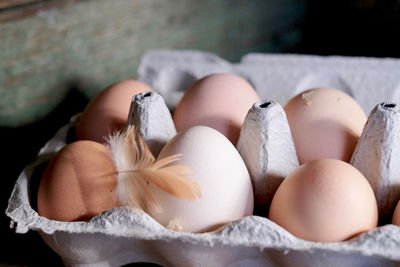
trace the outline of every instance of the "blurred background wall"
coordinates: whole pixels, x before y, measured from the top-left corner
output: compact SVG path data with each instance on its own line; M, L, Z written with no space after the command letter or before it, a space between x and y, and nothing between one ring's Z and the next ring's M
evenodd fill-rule
M137 78L137 68L142 54L149 49L196 49L209 51L233 62L238 61L244 54L252 52L385 57L400 57L400 1L354 0L321 1L313 0L200 0L196 1L174 0L49 0L45 1L31 0L0 0L0 135L4 158L2 166L0 210L4 212L14 182L23 168L32 160L45 141L52 137L57 129L69 121L70 117L83 109L91 97L111 83L128 78ZM9 219L1 214L0 235L6 239L6 250L1 252L0 263L43 266L45 262L60 263L58 258L41 240L35 232L17 236L9 227Z
M307 4L304 0L262 1L224 1L206 0L196 1L174 0L169 1L151 0L114 1L100 0L73 1L69 0L59 1L53 0L16 6L3 10L0 16L1 29L0 58L1 65L0 70L0 126L18 126L43 118L61 102L72 88L77 90L85 97L89 98L105 86L118 80L136 76L136 70L142 55L147 49L199 49L213 52L231 61L239 60L244 53L253 52L281 52L301 41L301 25Z

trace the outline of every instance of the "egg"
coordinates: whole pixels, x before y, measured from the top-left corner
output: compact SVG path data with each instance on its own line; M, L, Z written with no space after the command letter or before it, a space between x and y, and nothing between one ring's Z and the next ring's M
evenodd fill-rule
M92 141L83 140L74 142L62 148L51 160L47 166L42 177L39 187L37 200L38 214L52 220L65 221L76 221L87 220L111 208L120 206L118 199L114 193L117 183L115 166L111 158L109 149L102 144Z
M241 127L248 111L254 103L260 101L259 97L253 87L245 80L237 75L226 73L218 73L209 75L197 81L187 90L174 111L173 118L177 131L181 131L197 125L207 126L216 129L224 135L236 146Z
M201 197L193 200L183 200L170 195L156 188L152 189L157 200L162 205L162 211L151 215L161 224L170 228L188 232L206 232L214 230L223 225L253 213L253 190L248 171L242 159L237 151L227 138L217 131L209 127L201 126L194 126L180 132L163 148L158 157L160 159L177 154L183 155L177 163L189 166L194 172L186 178L194 180L199 185L201 192Z
M301 164L317 159L330 158L337 159L349 162L365 125L367 118L364 112L360 106L352 97L341 91L330 88L316 88L301 93L290 100L284 107L291 130L298 158Z
M89 103L82 114L76 128L76 138L79 140L90 140L102 143L105 143L105 138L115 131L123 129L126 125L130 108L132 97L137 94L147 91L153 91L150 87L144 83L134 80L125 80L111 85L102 91L93 99Z
M289 175L280 185L273 198L270 208L269 219L281 226L294 235L305 240L327 242L344 241L378 226L378 212L377 203L372 188L366 179L358 170L348 163L334 159L323 159L309 162L302 165Z
M399 201L396 206L395 211L394 209L392 220L392 224L399 225L400 227L400 201Z

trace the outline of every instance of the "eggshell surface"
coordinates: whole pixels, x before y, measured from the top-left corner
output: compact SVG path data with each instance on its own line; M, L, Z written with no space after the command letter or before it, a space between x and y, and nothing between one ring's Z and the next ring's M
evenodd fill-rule
M337 159L349 162L367 119L366 115L360 106L352 97L341 91L330 88L316 88L304 92L296 96L289 101L284 108L288 119L300 164L318 159L329 158Z
M123 129L126 125L132 99L133 96L142 92L149 91L153 91L150 87L144 83L134 80L125 80L111 85L102 91L93 99L89 103L83 112L76 129L76 136L78 140L90 140L102 143L105 143L105 138L114 132L114 131Z
M312 241L333 242L346 240L359 234L377 227L378 219L377 203L372 189L368 182L362 174L350 164L334 159L325 159L312 161L301 166L289 175L280 185L273 198L270 209L269 218L297 237Z
M160 152L159 159L176 154L182 154L182 158L176 163L187 165L193 169L193 174L188 176L199 184L201 192L201 197L194 200L185 200L179 199L155 188L155 194L164 211L152 215L158 222L165 226L177 225L182 231L193 232L204 232L211 231L225 224L251 214L253 210L253 191L248 171L242 159L236 149L224 136L214 129L203 126L194 126L177 134Z
M400 200L397 204L393 214L392 220L392 224L394 224L400 226Z
M237 75L225 73L218 73L209 75L197 81L187 90L174 111L173 118L177 131L181 131L196 125L208 126L217 130L227 137L234 145L236 145L243 122L248 111L254 103L260 101L256 92L250 84L245 80Z
M72 221L87 220L109 209L120 205L114 193L114 191L117 185L116 170L107 147L99 143L91 141L77 141L66 146L59 151L52 159L46 168L39 187L37 203L39 215L46 217L49 219L61 221Z

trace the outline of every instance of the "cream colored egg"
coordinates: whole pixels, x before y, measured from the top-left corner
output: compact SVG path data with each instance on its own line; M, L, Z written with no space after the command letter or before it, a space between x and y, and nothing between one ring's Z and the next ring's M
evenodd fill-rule
M178 104L174 113L173 118L177 131L181 131L197 125L207 126L215 129L225 135L235 146L239 136L240 130L247 113L254 103L260 101L259 97L253 87L244 79L237 75L226 73L217 73L206 76L195 82L185 93L182 99Z
M296 149L297 154L300 164L308 162L312 160L327 158L333 158L349 162L367 119L365 113L356 101L344 92L330 88L316 88L304 92L298 95L289 101L284 108L291 130Z
M358 170L348 163L334 159L324 159L312 161L301 166L288 176L279 187L274 196L270 207L269 218L297 237L307 240L314 241L333 242L346 240L359 234L377 227L378 219L377 203L372 188L366 179Z
M102 143L105 143L105 138L116 131L122 130L126 125L131 104L132 98L135 95L147 91L153 91L150 87L144 83L134 80L126 80L114 84L101 91L95 98L91 100L83 112L79 122L76 128L76 136L78 140L90 140Z
M400 200L397 204L393 214L392 220L392 224L399 225L400 227Z
M153 187L155 196L162 207L163 211L151 215L163 225L178 230L193 232L204 232L213 230L225 224L251 214L253 210L253 191L248 171L242 159L237 151L227 138L217 131L211 128L203 126L195 126L179 133L160 151L159 159L176 154L182 154L182 158L176 163L189 166L195 172L187 177L197 182L200 187L201 197L194 200L185 200L177 198Z

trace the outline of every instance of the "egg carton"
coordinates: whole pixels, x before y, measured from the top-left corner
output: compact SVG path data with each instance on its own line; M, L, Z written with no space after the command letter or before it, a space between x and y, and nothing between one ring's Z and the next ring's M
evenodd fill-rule
M118 266L135 262L150 262L166 266L394 266L400 265L400 226L390 225L390 214L399 197L400 171L400 137L399 103L400 97L400 60L386 59L289 55L248 54L238 63L231 63L213 54L201 51L179 51L158 50L147 52L142 58L139 68L139 79L152 87L157 92L143 93L133 98L128 122L136 125L153 152L157 154L161 147L176 133L170 114L190 84L209 73L226 72L237 74L250 82L263 100L251 108L242 127L237 147L249 170L255 191L256 214L230 223L212 232L197 234L173 231L163 227L148 215L140 210L127 207L114 208L96 216L87 222L58 222L39 216L36 210L37 186L43 171L51 156L68 143L74 140L75 117L49 140L39 152L35 161L24 169L15 184L6 213L11 219L11 225L17 233L25 233L30 230L37 231L48 245L60 255L66 266ZM302 91L314 87L334 87L347 93L357 100L369 117L351 161L369 180L377 197L381 220L381 226L343 242L312 242L297 238L278 225L266 218L268 205L277 187L284 177L299 165L287 120L282 107L291 97Z

